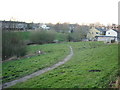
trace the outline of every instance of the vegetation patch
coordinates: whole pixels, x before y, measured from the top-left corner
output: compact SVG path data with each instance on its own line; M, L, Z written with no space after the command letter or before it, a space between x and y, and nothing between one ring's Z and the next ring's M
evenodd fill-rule
M89 72L101 72L101 70L89 70Z
M2 37L3 35L2 39L3 37L2 44L2 59L5 60L14 56L18 57L23 56L25 55L27 51L26 50L26 46L24 41L22 37L22 36L17 33L13 32L3 31Z
M67 43L65 44L71 45L74 51L74 55L71 60L66 63L63 65L55 69L45 73L41 75L34 78L30 79L25 82L21 83L19 83L11 87L12 88L109 88L109 83L110 81L114 81L116 79L118 68L118 58L117 46L116 44L112 44L106 45L101 42L70 42L72 43ZM89 70L101 70L101 72L89 72Z
M2 76L3 80L3 83L19 78L32 73L36 71L40 70L44 68L52 65L55 64L61 60L69 54L69 47L67 45L63 44L47 44L45 45L39 45L33 46L35 45L31 46L33 45L27 47L28 51L27 54L30 55L34 54L36 51L40 50L45 52L47 54L40 54L33 56L16 60L9 61L3 62L2 67L3 71L2 69L3 73L2 71L3 78Z

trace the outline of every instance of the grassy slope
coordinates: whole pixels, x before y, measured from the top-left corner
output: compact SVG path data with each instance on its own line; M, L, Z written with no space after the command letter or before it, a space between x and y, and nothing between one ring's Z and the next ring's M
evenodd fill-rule
M28 48L29 52L27 53L34 53L36 51L41 50L45 52L47 54L43 54L38 56L34 56L30 58L27 58L18 60L8 61L3 63L3 73L2 71L3 77L3 82L7 82L23 76L30 74L45 67L51 66L52 65L63 59L63 58L69 54L69 47L67 45L61 44L57 45L59 44L48 44L44 45L30 46L28 46Z
M115 76L117 72L117 70L116 72L118 60L117 57L117 45L105 45L101 43L97 42L84 42L86 43L81 42L79 43L69 43L74 49L74 55L72 59L65 64L61 66L60 67L48 72L37 77L31 79L23 83L19 83L11 87L18 88L95 88L108 87L108 84L110 80L115 79ZM101 70L101 72L89 72L89 70Z

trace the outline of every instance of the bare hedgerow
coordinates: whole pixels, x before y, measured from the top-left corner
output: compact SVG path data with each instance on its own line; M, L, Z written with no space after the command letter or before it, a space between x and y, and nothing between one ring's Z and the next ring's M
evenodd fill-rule
M39 44L52 43L55 39L55 33L51 31L36 31L32 32L32 33L30 37L30 41L34 43Z
M20 56L24 56L26 53L26 46L23 39L22 38L18 33L6 31L3 31L2 34L2 59L4 60L10 58L10 57L15 56L19 57Z

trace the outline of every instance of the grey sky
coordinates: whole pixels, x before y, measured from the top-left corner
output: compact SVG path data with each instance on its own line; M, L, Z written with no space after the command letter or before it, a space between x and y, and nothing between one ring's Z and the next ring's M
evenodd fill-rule
M21 21L32 22L30 21L37 22L45 22L49 23L49 22L53 23L62 22L77 23L81 24L82 23L90 23L99 22L104 24L113 23L118 23L118 1L120 0L0 0L1 3L0 8L1 13L0 14L0 20L9 20L11 19Z

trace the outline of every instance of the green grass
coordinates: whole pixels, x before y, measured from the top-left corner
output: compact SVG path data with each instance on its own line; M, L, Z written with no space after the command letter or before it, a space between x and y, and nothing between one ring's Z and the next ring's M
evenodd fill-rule
M81 42L77 43L65 43L72 46L74 51L74 55L70 61L69 61L65 64L51 71L45 73L41 75L34 78L30 79L25 82L21 83L19 83L11 87L12 88L104 88L109 87L109 82L113 80L115 80L117 74L118 56L118 51L117 45L113 44L109 45L108 44L104 44L101 42ZM89 70L101 70L101 72L89 72Z
M3 63L2 66L3 64L3 69L2 67L3 71L2 73L3 75L3 83L6 82L19 78L32 73L36 71L41 70L41 69L52 65L63 59L63 58L69 54L69 47L67 45L61 44L47 44L45 45L40 45L32 46L28 46L28 54L32 54L39 50L43 51L44 52L46 53L44 54L43 54L35 56L28 58L21 59L17 60L8 61Z

